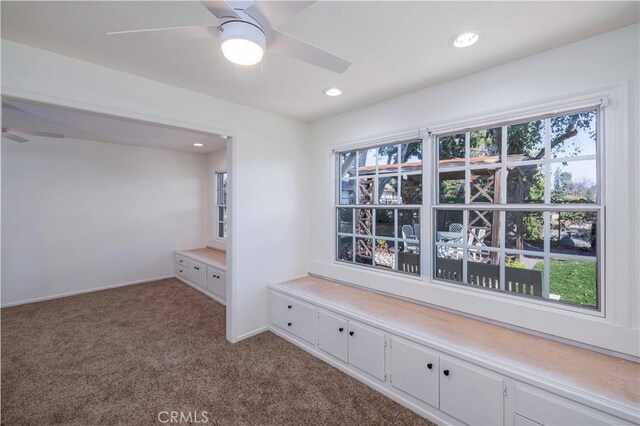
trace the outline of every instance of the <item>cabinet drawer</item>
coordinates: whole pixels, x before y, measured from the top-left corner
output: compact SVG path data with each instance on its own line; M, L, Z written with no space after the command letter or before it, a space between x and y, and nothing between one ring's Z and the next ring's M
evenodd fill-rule
M484 369L454 358L440 356L440 410L467 424L492 425L503 425L504 385L502 377Z
M189 280L193 283L203 288L207 287L206 286L206 265L191 260L191 266L189 276Z
M316 339L317 312L314 307L298 300L275 292L271 292L270 305L270 318L272 323L282 329L287 331L308 342L315 345Z
M439 406L439 357L438 353L408 341L392 338L391 347L391 360L390 364L391 382L392 386L436 408Z
M174 270L176 274L177 275L187 280L189 279L189 268L187 267L176 263L174 266Z
M348 362L352 365L376 378L380 380L385 380L385 333L365 325L353 321L349 321L348 354Z
M175 262L176 264L188 267L190 267L190 260L187 258L181 255L177 254L175 254Z
M206 287L208 291L222 298L226 298L226 274L218 269L210 267L207 267L207 272Z
M320 311L318 317L318 345L320 349L342 361L347 362L348 332L348 321L341 317L326 312Z
M592 425L610 425L615 424L618 422L606 418L604 414L600 414L589 408L565 399L534 388L523 388L518 386L516 392L516 414L542 425L581 425L585 426Z

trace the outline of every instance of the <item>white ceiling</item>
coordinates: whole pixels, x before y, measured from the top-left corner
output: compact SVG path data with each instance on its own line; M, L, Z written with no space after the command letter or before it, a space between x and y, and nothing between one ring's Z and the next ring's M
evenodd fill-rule
M216 24L216 20L199 2L14 2L2 1L2 37L213 96L304 120L311 121L476 72L503 63L638 22L640 14L639 2L373 2L323 1L315 3L278 28L282 31L351 61L354 65L342 75L267 52L261 64L251 67L234 66L222 56L216 39L122 41L105 36L105 32L156 27ZM479 29L482 37L477 44L467 49L455 49L447 43L453 35L469 28ZM322 90L335 85L343 90L343 96L332 98L323 95Z
M219 136L186 129L181 129L152 123L136 121L110 116L96 114L84 111L68 109L60 107L10 100L3 100L2 111L2 126L15 131L20 136L30 140L33 136L22 134L18 130L36 131L61 134L68 138L142 146L162 149L201 153L208 153L220 150L226 149L226 141ZM202 143L204 147L194 147L192 143ZM8 143L18 143L10 140L3 139ZM53 143L57 140L52 138Z

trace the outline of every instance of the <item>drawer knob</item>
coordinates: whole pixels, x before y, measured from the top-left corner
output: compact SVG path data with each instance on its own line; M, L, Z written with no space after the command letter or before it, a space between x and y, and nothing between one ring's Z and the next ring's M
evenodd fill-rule
M443 371L443 373L445 376L449 376L450 373L448 369L447 369Z
M341 334L344 330L344 328L340 327L339 330L339 331Z
M287 324L290 328L292 325L292 323L290 322Z
M292 309L292 305L288 305L288 309Z
M354 334L354 331L350 331L349 334L351 336L355 335Z
M432 363L428 363L427 366L428 369L432 369L433 368L433 364Z

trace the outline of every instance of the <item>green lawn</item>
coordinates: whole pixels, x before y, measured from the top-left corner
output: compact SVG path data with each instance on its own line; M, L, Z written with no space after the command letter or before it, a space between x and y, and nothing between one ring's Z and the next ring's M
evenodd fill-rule
M552 259L550 266L550 293L560 295L561 301L573 303L580 305L596 307L597 300L596 287L596 262L586 261L562 260ZM539 262L533 269L543 271L543 262Z

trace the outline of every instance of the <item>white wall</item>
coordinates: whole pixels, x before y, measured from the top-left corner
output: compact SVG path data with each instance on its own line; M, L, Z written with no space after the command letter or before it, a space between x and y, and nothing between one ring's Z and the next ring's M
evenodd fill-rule
M5 95L172 125L234 136L230 145L231 194L230 205L232 234L228 242L229 272L232 288L228 293L227 338L234 341L266 327L267 311L266 284L270 281L278 282L300 276L306 272L307 244L301 236L307 234L307 154L306 137L308 126L301 122L153 81L97 65L2 39L2 90Z
M208 221L206 233L208 246L214 248L221 250L226 251L226 239L218 237L217 232L218 210L216 206L217 198L217 192L215 176L216 172L227 171L227 149L213 152L208 155L208 173L210 184L210 188L208 192L208 199L207 203L209 211L208 214Z
M197 247L203 245L207 210L202 200L207 197L207 156L75 139L56 140L32 137L27 144L2 140L2 246L2 305L91 290L114 285L173 275L172 250L176 247Z
M326 119L312 124L310 173L314 178L310 180L310 232L309 236L310 272L429 302L434 304L628 354L639 356L639 318L640 278L638 271L640 231L639 208L640 178L638 172L640 153L638 146L639 25L629 27L559 48L400 97ZM334 191L333 160L329 148L376 136L411 128L429 127L493 113L508 112L525 105L534 105L597 89L607 85L615 85L607 112L606 202L607 207L606 314L606 318L569 312L526 302L512 302L485 292L468 290L456 285L440 285L432 283L429 277L416 281L334 263L333 209Z

